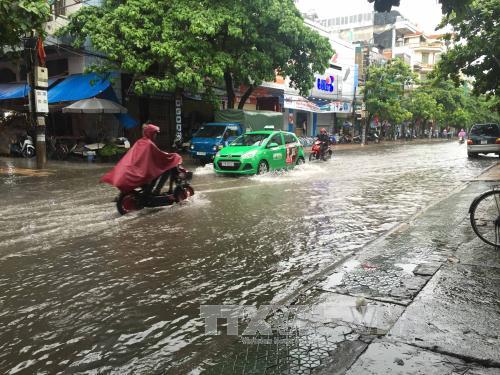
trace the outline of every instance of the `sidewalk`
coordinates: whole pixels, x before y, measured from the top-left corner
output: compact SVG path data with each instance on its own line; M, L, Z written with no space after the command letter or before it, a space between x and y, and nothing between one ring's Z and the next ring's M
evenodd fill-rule
M330 328L346 326L349 330L350 337L340 341L336 346L313 372L319 374L451 374L500 374L500 252L480 241L472 231L467 214L468 207L473 198L492 184L485 181L498 181L500 176L500 163L462 189L427 210L403 228L376 242L342 265L324 279L310 296L304 298L298 303L323 305L327 312L320 320L309 319L308 323ZM338 314L350 306L351 315Z

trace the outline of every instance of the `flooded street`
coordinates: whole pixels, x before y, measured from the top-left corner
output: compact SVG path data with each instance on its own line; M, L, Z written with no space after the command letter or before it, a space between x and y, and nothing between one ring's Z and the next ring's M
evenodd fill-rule
M166 372L171 373L199 373L210 368L210 360L220 354L233 338L225 336L206 336L199 305L231 304L254 305L274 303L286 298L312 277L414 215L423 208L441 199L497 161L495 157L467 159L465 146L451 143L396 145L341 151L328 163L308 163L290 172L239 178L216 176L210 166L193 168L195 196L185 205L143 211L120 218L113 202L117 190L96 181L109 167L73 163L49 165L50 175L32 176L0 174L1 211L0 256L0 373L104 373L121 374ZM0 159L0 166L8 168L13 159Z

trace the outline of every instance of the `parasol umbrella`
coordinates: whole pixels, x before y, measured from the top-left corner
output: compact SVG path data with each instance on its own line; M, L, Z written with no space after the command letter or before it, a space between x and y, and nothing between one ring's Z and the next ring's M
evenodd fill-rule
M103 138L102 119L102 114L114 114L127 113L127 109L116 102L105 99L93 97L93 98L79 100L68 106L63 108L62 113L99 114L99 131L97 149L98 151L101 147L101 142Z
M127 109L119 104L115 102L105 99L98 98L92 97L94 98L80 100L62 109L63 113L76 113L97 114L101 114L105 113L110 114L123 113L127 113Z

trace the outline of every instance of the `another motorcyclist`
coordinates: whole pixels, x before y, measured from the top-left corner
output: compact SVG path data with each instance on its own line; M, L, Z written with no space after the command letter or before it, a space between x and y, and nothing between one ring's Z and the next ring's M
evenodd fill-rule
M325 128L321 128L319 134L317 138L321 143L320 148L320 158L325 161L325 154L328 149L328 147L330 143L330 138Z
M182 163L182 159L180 155L176 153L167 153L159 149L154 142L160 130L157 126L150 124L143 125L143 137L139 139L113 169L102 177L100 181L111 184L119 189L123 192L128 192L138 187L144 186L147 193L159 194L167 179L170 177L169 193L172 193L173 184L178 165Z
M460 141L461 141L465 140L466 134L466 133L463 128L462 128L460 132L458 133L458 137Z

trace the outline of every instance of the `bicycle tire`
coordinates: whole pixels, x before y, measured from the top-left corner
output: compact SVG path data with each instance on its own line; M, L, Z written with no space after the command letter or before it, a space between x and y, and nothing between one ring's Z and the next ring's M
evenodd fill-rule
M474 232L482 241L497 248L500 248L500 190L490 190L477 197L472 203L469 209L470 217L470 221ZM484 210L484 217L482 215Z

